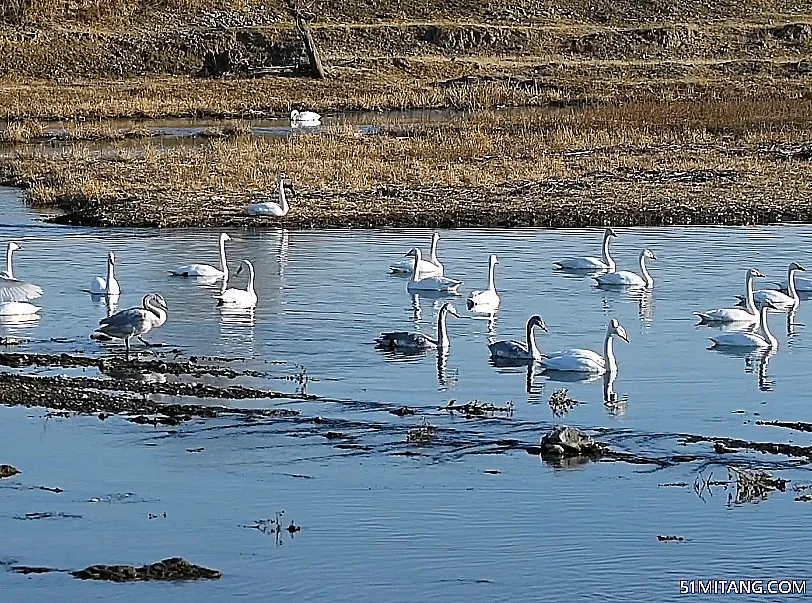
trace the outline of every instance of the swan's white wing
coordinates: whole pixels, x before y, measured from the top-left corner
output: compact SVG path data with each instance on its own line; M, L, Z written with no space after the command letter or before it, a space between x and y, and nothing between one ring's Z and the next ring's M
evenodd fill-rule
M271 202L264 202L262 203L251 204L246 206L245 210L248 215L255 216L273 216L280 217L286 215L279 204Z
M636 285L645 286L645 280L635 273L626 271L621 271L619 272L610 273L594 277L595 279L600 285L628 286Z
M0 277L0 302L12 302L10 301L22 302L40 297L43 292L42 288L36 285L14 279L4 278Z
M758 305L762 305L767 300L774 304L783 306L788 305L794 305L795 300L791 297L781 292L772 290L761 290L754 292L754 299Z
M421 260L418 266L419 273L421 277L434 276L443 276L443 268L423 259ZM411 274L413 271L413 260L406 260L394 263L389 266L391 272L396 273Z
M708 338L716 345L722 347L745 347L749 348L762 347L769 347L769 344L760 335L752 333L736 332L724 333Z
M210 265L200 264L192 264L179 267L171 271L172 276L211 277L222 276L222 271Z
M488 347L491 353L491 357L495 359L501 358L504 359L526 359L532 357L525 343L514 341L499 341L489 344Z
M703 323L720 323L743 322L756 322L759 316L752 314L743 308L721 308L702 313L697 312L693 313L698 316Z
M602 356L590 350L578 349L571 349L569 350L563 350L542 360L542 364L545 369L556 371L595 372L601 372L605 370L605 363Z
M0 304L0 317L29 316L37 314L40 310L40 308L29 303L25 302L4 302Z
M604 270L610 267L601 260L602 259L586 256L588 257L583 257L571 258L555 262L553 263L562 269L579 270Z

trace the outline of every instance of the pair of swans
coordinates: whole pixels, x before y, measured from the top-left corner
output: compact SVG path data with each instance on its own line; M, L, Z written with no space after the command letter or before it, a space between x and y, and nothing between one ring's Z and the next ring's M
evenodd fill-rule
M429 258L427 261L421 257L418 263L419 274L423 277L434 276L444 276L444 267L437 257L437 248L440 237L439 233L433 232ZM414 263L412 260L403 260L389 265L390 271L394 274L412 274Z
M500 341L489 344L492 359L495 363L516 362L539 362L546 371L583 373L593 375L617 372L617 365L613 350L613 337L617 336L628 342L628 336L625 330L616 319L612 319L608 326L604 340L603 355L591 350L578 348L562 350L549 355L542 354L535 343L533 328L538 327L548 331L541 316L535 315L528 320L526 328L526 343L514 341Z
M446 302L441 307L438 313L436 338L432 338L421 333L400 331L381 333L380 337L376 339L376 344L383 349L407 353L418 353L433 350L447 350L450 346L446 322L447 316L450 315L459 318L459 314L450 302Z
M0 272L0 317L30 317L35 318L41 308L27 302L42 296L42 288L36 285L18 280L14 275L12 260L12 253L23 248L14 241L8 243L6 258L6 270Z
M281 173L278 179L276 191L278 202L265 202L250 204L245 208L246 213L251 216L270 217L268 216L279 217L283 217L289 212L290 208L285 190L285 181L287 178L287 173Z
M290 112L289 118L292 127L303 126L319 126L322 116L316 112L310 111L299 111L295 109Z
M420 271L421 253L418 248L412 248L405 256L413 258L412 275L407 285L407 289L410 293L429 292L443 293L448 294L457 295L462 281L455 280L444 276L423 276Z
M155 293L146 295L142 301L142 306L123 310L103 319L99 323L100 327L95 331L113 338L125 340L125 358L129 359L130 341L134 336L146 345L150 345L142 337L154 328L161 327L167 320L167 303L160 294Z

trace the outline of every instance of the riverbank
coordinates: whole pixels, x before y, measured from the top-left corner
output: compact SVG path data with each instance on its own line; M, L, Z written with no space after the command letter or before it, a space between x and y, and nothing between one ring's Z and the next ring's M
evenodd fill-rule
M812 102L777 103L767 102L655 103L522 113L480 112L417 125L382 119L370 135L348 127L325 128L319 133L266 138L252 135L249 122L239 122L221 130L222 137L202 139L192 144L163 144L159 137L148 136L99 152L75 143L55 150L47 145L17 145L0 154L0 182L25 188L28 202L46 212L57 212L56 222L87 225L173 227L282 225L293 228L419 226L444 227L479 226L596 226L600 225L749 224L812 220L810 145ZM290 213L283 219L250 218L244 213L245 204L272 197L277 175L286 171L296 191Z

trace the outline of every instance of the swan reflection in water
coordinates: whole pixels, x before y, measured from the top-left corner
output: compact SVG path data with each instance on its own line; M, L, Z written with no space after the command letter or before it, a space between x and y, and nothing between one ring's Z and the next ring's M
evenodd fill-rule
M437 351L437 372L438 382L442 389L456 389L458 381L458 371L456 368L450 371L448 368L448 361L450 352L448 348L444 348Z
M278 233L278 244L276 252L276 255L278 267L278 273L280 277L284 277L287 266L288 259L289 237L289 231L286 229L282 229L280 233ZM280 288L282 288L282 284L280 282Z
M106 317L110 317L117 311L120 298L120 294L112 295L101 295L91 294L90 296L91 300L94 304L103 305L106 311Z
M744 360L745 373L750 374L756 373L758 381L758 386L761 391L772 391L775 386L775 380L769 376L768 372L769 362L778 352L774 349L760 349L754 350L730 348L713 348L720 354L734 358L739 358Z

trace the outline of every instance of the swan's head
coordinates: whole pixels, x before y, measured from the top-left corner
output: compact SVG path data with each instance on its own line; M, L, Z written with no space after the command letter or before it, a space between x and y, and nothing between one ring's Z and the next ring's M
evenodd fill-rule
M606 237L604 238L612 237L616 237L618 236L614 230L610 227L606 228L604 236Z
M439 233L435 231L432 236L433 243L435 243L435 244L439 241L440 237Z
M459 315L456 309L450 302L446 302L441 308L441 311L445 310L447 313L455 317L459 317Z
M656 256L653 252L648 249L644 249L641 253L641 257L652 260L657 260Z
M790 270L806 271L806 270L800 263L794 262L790 264L789 269Z
M167 304L165 300L161 294L152 294L152 298L154 302L165 310L167 310Z
M281 172L278 178L279 182L283 182L288 179L288 176L286 172Z
M490 257L489 261L491 265L494 265L499 264L498 258L495 254L491 254Z
M528 322L527 327L531 329L536 326L547 332L548 330L542 318L538 315L532 315Z
M8 247L9 252L14 252L12 251L20 250L21 248L17 243L12 241L13 242L9 242Z
M290 118L291 120L295 120L298 116L299 115L299 111L295 109L293 110L292 110L290 114Z
M765 278L765 275L763 274L759 271L751 268L748 272L748 276L752 278L757 278L755 277L761 278Z
M405 254L405 257L409 257L418 258L418 260L421 256L421 251L417 248L412 248L410 251Z
M108 254L108 264L115 266L115 255L113 251L110 251Z
M226 233L221 233L220 238L221 241L223 242L232 240L230 236Z
M629 342L628 334L624 328L615 318L610 321L610 326L609 328L610 334L615 335L627 342Z

